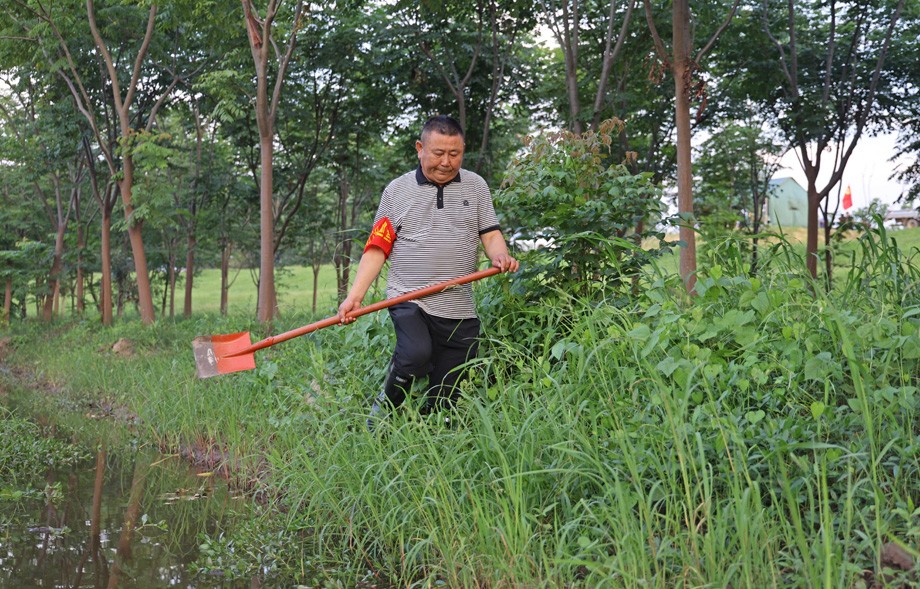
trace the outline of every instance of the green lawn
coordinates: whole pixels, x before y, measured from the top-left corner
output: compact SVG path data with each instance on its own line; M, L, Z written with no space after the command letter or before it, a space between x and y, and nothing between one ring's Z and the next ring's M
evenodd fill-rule
M300 266L276 268L276 282L279 309L282 314L293 312L311 312L313 302L314 280L312 268ZM235 275L231 274L232 283L228 295L228 313L232 315L255 313L257 298L257 289L254 279L256 272L244 268ZM193 309L194 313L218 313L220 309L220 269L206 269L194 277L193 296ZM316 313L327 315L335 311L336 306L336 280L334 268L330 265L323 265L318 278L317 301ZM181 312L180 294L182 285L177 285L177 312Z
M901 250L906 252L913 248L920 249L920 228L896 228L888 230L888 235L897 242L898 246Z

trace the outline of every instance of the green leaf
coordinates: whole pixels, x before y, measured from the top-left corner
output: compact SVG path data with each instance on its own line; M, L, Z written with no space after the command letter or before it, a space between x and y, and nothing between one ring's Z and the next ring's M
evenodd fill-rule
M804 377L809 380L823 380L832 373L835 367L835 363L831 354L825 351L813 356L806 361L804 369Z
M754 411L750 411L745 414L745 419L753 425L763 420L766 415L765 411L761 410L756 410Z
M910 360L920 359L920 337L915 336L906 338L903 345L901 347L901 352L904 359L912 359Z
M847 403L850 408L854 413L858 414L862 414L862 406L858 398L848 398Z
M911 317L920 315L920 306L916 306L907 310L902 316L903 319L907 319Z
M667 357L659 362L656 366L656 369L666 376L670 376L679 366L679 362L671 357Z
M751 305L758 313L765 314L770 308L770 301L769 297L766 293L761 291L757 293L756 297L751 301Z
M561 340L552 347L551 352L552 357L556 360L561 360L570 344L564 340Z
M825 403L818 401L812 402L810 407L813 418L817 421L823 414L826 408Z
M627 333L628 337L639 342L643 342L647 340L651 334L651 330L649 326L644 324L640 324L631 330Z

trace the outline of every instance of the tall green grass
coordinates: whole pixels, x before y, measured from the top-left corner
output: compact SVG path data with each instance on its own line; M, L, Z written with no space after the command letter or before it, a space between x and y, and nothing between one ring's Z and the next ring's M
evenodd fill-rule
M237 555L234 571L253 571L267 566L304 583L322 576L348 586L376 580L417 587L852 587L874 583L892 587L917 585L918 572L898 570L882 558L882 546L893 541L920 557L920 265L916 251L880 231L853 245L860 251L830 293L808 279L799 250L783 242L763 249L762 273L752 278L738 248L726 246L701 265L696 298L688 300L675 275L648 271L628 304L578 300L561 293L536 305L514 295L506 275L477 286L484 327L483 348L449 429L437 418L421 418L410 406L389 417L373 435L364 426L369 397L379 388L393 338L385 313L363 318L349 327L335 327L258 353L256 371L196 381L189 343L192 335L254 328L239 318L168 323L103 331L92 325L74 325L54 334L32 327L14 336L15 360L32 366L79 397L108 395L135 409L147 430L167 448L197 439L222 448L242 476L272 500L259 529L285 541L267 558L253 533L207 539L210 548ZM137 330L139 352L133 359L111 356L100 343Z

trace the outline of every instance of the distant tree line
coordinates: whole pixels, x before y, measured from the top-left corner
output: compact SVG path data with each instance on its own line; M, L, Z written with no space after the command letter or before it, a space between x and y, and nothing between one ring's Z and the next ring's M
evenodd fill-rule
M335 265L339 292L345 293L381 189L389 179L415 166L414 140L422 120L434 113L457 116L467 131L466 164L498 189L524 148L523 138L542 129L606 137L599 162L662 190L677 202L682 244L681 277L692 292L695 269L694 233L731 227L753 215L745 230L757 234L766 187L781 154L794 149L808 180L808 269L817 278L822 259L829 275L831 229L838 210L840 178L859 140L879 132L898 132L902 156L918 161L920 11L906 0L870 1L733 0L690 6L688 0L661 1L499 0L428 2L245 0L237 3L198 0L49 2L45 0L9 0L0 7L0 275L4 290L4 318L23 314L29 302L48 321L69 305L77 315L93 305L107 325L132 304L146 323L178 313L191 316L193 279L201 267L221 268L221 310L225 312L235 270L251 268L259 286L258 319L266 323L276 317L275 264ZM501 211L510 231L537 232L540 219L511 210ZM920 164L900 169L900 180L916 184ZM601 235L624 235L618 227L591 227Z

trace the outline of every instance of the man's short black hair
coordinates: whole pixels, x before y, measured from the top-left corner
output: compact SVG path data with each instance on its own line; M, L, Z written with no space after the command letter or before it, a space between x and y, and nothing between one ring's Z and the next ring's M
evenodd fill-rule
M443 135L452 136L458 135L464 138L464 132L459 122L455 119L447 115L436 115L429 118L423 126L420 137L424 138L429 132L435 132Z

